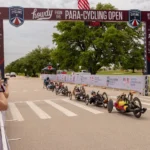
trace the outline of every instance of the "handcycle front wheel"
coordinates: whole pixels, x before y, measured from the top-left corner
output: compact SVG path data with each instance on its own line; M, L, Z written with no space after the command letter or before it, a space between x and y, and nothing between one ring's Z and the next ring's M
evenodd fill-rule
M85 101L86 105L90 104L89 103L89 99L90 101L89 95L88 95Z
M70 100L72 100L72 93L70 91L68 94Z
M105 92L102 94L103 102L103 107L106 108L107 108L108 102L108 96Z
M141 110L142 110L142 106L141 102L139 98L135 97L133 100L133 105L135 109L134 113L133 111L135 117L138 118L140 118L142 113Z
M111 98L108 102L107 107L109 113L111 113L113 109L113 100Z

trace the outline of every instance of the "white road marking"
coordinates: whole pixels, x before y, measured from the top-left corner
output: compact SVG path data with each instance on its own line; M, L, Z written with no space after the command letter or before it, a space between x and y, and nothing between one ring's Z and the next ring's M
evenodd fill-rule
M16 101L12 103L16 103L17 105L17 103L20 104L28 102L26 101ZM31 102L37 102L42 100L34 100Z
M65 100L67 99L62 99L62 101L66 102L73 105L88 111L94 114L98 114L105 113L100 111L99 111L91 108L87 106L85 106L81 104L68 100L70 99Z
M27 101L31 101L29 99L26 101L15 101L12 103L26 103ZM41 102L45 100L43 100L32 100L32 102ZM55 99L50 99L53 100L57 100ZM57 97L57 99L58 99L58 98Z
M45 100L46 103L52 106L60 111L65 114L65 115L71 117L76 116L78 115L74 113L59 105L49 100Z
M11 120L4 120L8 122L17 121L16 119L14 120L15 119Z
M150 103L141 102L143 103L141 104L148 105L150 106Z
M18 109L14 103L9 103L8 106L9 104L9 108L11 113L14 120L20 121L24 121L24 120L21 114Z
M21 140L21 138L18 138L14 139L8 139L8 141L14 141Z
M51 117L41 109L36 105L32 102L28 101L25 103L27 103L29 107L33 110L38 117L42 119L50 119Z
M149 98L150 100L150 96L139 96L142 98Z
M141 100L150 102L150 98L148 101L148 99L144 99L140 97L138 98L141 99Z

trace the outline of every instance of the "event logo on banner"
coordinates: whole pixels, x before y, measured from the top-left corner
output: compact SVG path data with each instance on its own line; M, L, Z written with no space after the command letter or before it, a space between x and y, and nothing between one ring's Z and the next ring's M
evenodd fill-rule
M94 85L98 86L99 84L99 79L100 81L99 76L95 76L94 79Z
M121 83L122 83L120 79L120 76L108 76L107 79L107 86L111 88L120 88L121 87Z
M21 26L24 22L24 8L16 6L17 7L10 7L9 10L9 20L10 24L16 27L17 27Z
M93 85L94 85L94 75L91 75L90 78L90 84Z
M130 79L125 77L123 77L123 85L125 89L130 89Z
M81 84L89 84L90 75L89 77L89 75L81 75Z
M77 84L81 84L81 75L75 75L75 83Z
M102 75L100 75L102 76L96 75L94 79L95 79L95 81L94 85L97 86L105 86L106 88L107 84L107 77Z
M129 10L129 19L128 24L131 28L135 28L139 26L141 23L141 11L139 10L135 10L137 9L133 10L135 9L131 10Z
M131 77L130 82L130 89L141 92L142 93L143 93L144 87L144 76L138 76L140 77L136 76L135 77Z

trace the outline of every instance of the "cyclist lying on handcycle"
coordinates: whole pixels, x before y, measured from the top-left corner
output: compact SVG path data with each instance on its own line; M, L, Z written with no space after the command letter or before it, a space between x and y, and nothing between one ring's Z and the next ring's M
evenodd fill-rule
M126 99L126 94L123 93L122 95L118 96L117 100L114 105L117 109L118 109L125 112L132 112L136 111L136 110L132 108L129 104L129 101L127 97ZM141 111L141 113L143 113L148 109L145 108L144 107ZM133 96L133 93L132 92L128 93L132 96ZM138 109L137 111L139 111Z
M46 89L50 81L49 77L48 77L44 79L44 87L46 87Z
M95 103L96 99L97 99L97 95L95 91L92 91L91 94L92 95L90 99L89 98L89 102L90 104Z
M73 93L73 95L79 95L85 93L85 91L84 86L79 87L77 84L74 88Z
M87 96L85 90L84 85L81 86L77 85L74 87L73 94L74 95L76 100L80 100L85 101L87 99L88 95Z
M56 84L56 89L59 90L63 90L64 88L64 86L62 82L58 82L60 83Z
M60 89L64 87L63 83L61 82L59 82L58 87Z
M55 85L53 81L49 81L49 84L47 86L48 89L54 89L55 87Z

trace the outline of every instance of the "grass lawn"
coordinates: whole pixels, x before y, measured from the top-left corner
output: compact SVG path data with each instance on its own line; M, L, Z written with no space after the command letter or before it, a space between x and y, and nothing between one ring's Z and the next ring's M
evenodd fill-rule
M25 74L23 73L18 73L18 76L25 76Z
M133 71L127 71L115 70L111 70L109 71L101 71L96 74L101 75L142 75L142 72L140 71L138 71L134 73L131 72Z

